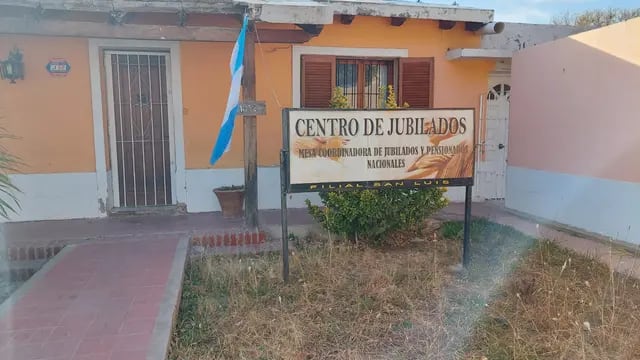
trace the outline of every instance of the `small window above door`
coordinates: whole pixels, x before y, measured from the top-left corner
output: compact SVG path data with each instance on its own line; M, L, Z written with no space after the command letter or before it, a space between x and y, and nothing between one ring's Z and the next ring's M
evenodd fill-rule
M510 100L510 92L511 88L510 85L501 83L496 85L492 88L490 90L487 96L488 101L489 100L497 100L503 97L507 99L505 100Z

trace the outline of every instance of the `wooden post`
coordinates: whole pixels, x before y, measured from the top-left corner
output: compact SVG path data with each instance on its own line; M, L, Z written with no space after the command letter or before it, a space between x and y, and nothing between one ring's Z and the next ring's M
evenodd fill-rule
M243 116L244 156L245 209L245 222L248 227L254 229L258 227L258 185L257 162L257 131L256 116ZM255 41L254 22L250 21L248 27L248 32L246 36L243 81L243 101L256 101L256 95L255 56Z

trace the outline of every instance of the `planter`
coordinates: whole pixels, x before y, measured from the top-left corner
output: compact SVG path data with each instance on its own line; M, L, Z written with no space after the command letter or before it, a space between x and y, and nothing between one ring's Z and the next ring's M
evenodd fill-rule
M245 193L243 186L231 186L229 187L222 187L214 189L213 190L220 204L222 211L223 218L238 218L243 216L244 193Z

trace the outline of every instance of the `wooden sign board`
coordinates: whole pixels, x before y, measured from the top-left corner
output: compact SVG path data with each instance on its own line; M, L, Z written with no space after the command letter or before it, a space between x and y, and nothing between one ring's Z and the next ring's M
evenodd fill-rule
M283 136L288 157L287 164L287 192L307 192L374 188L420 188L434 186L469 186L473 184L474 164L474 109L405 109L383 110L305 109L286 109L284 113Z
M244 101L239 104L237 115L240 116L251 116L266 115L266 103L263 101Z

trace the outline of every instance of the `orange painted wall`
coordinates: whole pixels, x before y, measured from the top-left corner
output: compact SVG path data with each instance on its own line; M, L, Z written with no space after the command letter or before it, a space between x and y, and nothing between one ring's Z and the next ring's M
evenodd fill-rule
M11 86L6 82L0 82L0 124L22 139L7 144L10 150L22 158L28 166L24 168L23 173L50 173L95 171L88 54L88 43L87 39L16 36L0 36L0 56L4 57L15 44L24 51L26 65L27 79ZM411 57L435 57L434 106L439 107L478 107L479 95L486 91L488 74L494 62L477 60L449 61L444 58L448 48L479 47L480 37L464 30L462 24L449 31L439 30L436 21L408 20L400 27L391 26L388 19L359 16L349 25L335 24L326 26L322 34L303 45L310 46L396 48L407 48ZM186 165L188 169L209 168L208 160L223 116L230 79L228 65L233 43L181 42L181 61ZM258 117L258 163L262 166L278 165L281 142L281 108L292 106L292 46L285 44L264 44L256 47L257 99L267 101L268 115ZM219 168L237 168L243 165L242 119L238 117L231 150L215 165ZM65 57L73 67L68 77L53 77L46 72L45 65L51 57Z
M462 47L480 47L480 37L464 30L462 23L450 31L439 30L437 21L417 20L408 19L401 27L392 27L387 18L357 16L351 25L334 24L325 26L321 34L303 46L390 48L408 49L410 57L434 57L435 62L434 89L434 107L478 107L480 93L486 92L489 73L495 65L493 61L472 60L450 61L445 59L446 49ZM230 80L228 63L233 44L183 42L181 46L186 163L188 168L207 168L209 156L222 119ZM279 164L279 150L281 146L281 108L292 105L291 75L292 71L291 45L279 44L265 44L256 48L257 99L267 101L268 115L258 117L258 163L262 166L272 166ZM242 120L238 118L230 152L224 155L215 167L219 168L237 168L243 165ZM275 100L277 96L280 105Z
M0 126L21 139L3 141L2 145L7 147L14 155L19 156L25 165L21 169L21 173L91 172L95 170L88 50L88 39L18 36L1 35L0 40L0 57L4 60L15 44L23 53L25 65L25 80L10 85L7 81L0 81ZM65 77L53 77L44 69L50 58L58 57L67 59L71 65L71 72Z
M450 61L445 58L447 49L460 48L476 48L480 46L480 37L464 30L464 26L460 22L453 30L439 30L437 21L408 19L402 26L396 27L390 25L388 18L357 16L351 25L344 25L337 23L330 26L326 26L320 36L311 40L307 45L314 46L322 46L376 48L397 48L408 49L410 57L434 57L434 107L478 107L479 95L487 90L488 74L494 65L493 61L472 60Z
M229 59L233 47L233 43L182 42L181 47L181 55L183 90L183 108L186 164L188 169L209 167L209 159L223 116L230 84ZM279 150L281 146L281 108L291 106L292 97L291 86L291 46L287 44L263 44L256 47L257 99L266 101L268 111L267 116L258 116L258 165L274 165L279 163ZM215 166L223 168L235 168L243 166L243 143L242 118L238 116L232 140L232 147L230 152L224 155Z

